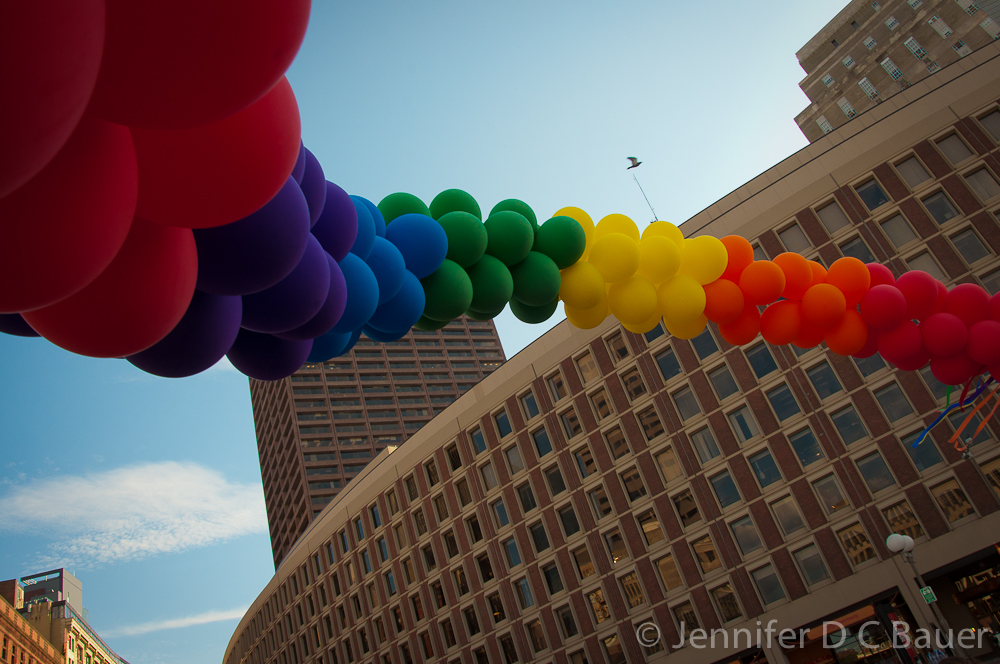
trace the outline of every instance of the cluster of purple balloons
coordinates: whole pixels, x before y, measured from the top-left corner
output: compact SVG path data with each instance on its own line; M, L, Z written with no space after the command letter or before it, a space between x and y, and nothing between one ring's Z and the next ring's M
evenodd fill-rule
M276 380L291 374L307 361L320 362L350 350L362 332L374 339L386 341L402 337L422 315L425 299L418 275L407 269L407 248L387 240L384 220L376 205L327 181L318 160L303 146L294 170L280 191L260 210L230 225L194 230L199 262L196 294L182 320L161 342L125 359L148 373L166 377L191 376L212 366L225 355L245 375L262 380Z

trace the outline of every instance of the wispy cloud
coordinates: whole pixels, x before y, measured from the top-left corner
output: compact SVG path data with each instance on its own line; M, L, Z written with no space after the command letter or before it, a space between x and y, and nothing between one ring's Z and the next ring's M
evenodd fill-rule
M103 564L136 560L150 556L207 546L251 533L267 532L262 487L230 482L218 472L194 463L161 462L127 467L80 476L58 476L14 486L0 498L0 531L37 533L54 541L36 562L41 566L89 567Z
M242 618L249 607L245 606L240 608L224 611L211 611L195 615L179 618L153 621L130 626L102 630L102 636L109 638L123 636L135 636L164 630L175 629Z

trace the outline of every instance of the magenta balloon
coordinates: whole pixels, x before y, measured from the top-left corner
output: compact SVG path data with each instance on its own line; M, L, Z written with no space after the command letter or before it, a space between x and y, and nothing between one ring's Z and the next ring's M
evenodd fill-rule
M260 210L238 221L223 226L193 230L198 253L198 289L218 295L245 295L262 291L273 286L288 276L303 257L309 237L309 213L306 200L293 178L289 177L279 192Z
M1000 293L991 296L989 307L989 319L1000 322Z
M944 305L944 311L959 317L968 327L989 318L991 301L990 296L981 286L969 283L956 285L947 295Z
M148 373L171 378L191 376L210 368L223 358L233 344L239 331L242 311L241 297L235 296L223 296L196 291L192 301L180 322L165 338L145 351L126 357L130 363Z
M981 364L990 366L1000 363L1000 321L986 320L974 324L969 329L966 351L971 359Z
M860 313L865 322L872 328L878 330L890 330L898 326L905 318L907 310L907 301L904 293L894 286L882 284L874 286L863 297L860 303Z
M935 377L945 385L962 385L983 371L984 367L979 363L973 360L963 351L949 357L932 357L930 361L931 370Z
M910 271L902 275L896 280L895 285L904 295L907 301L907 318L922 320L935 312L938 293L938 282L927 273L920 271Z
M893 285L895 281L895 277L889 268L879 263L867 263L866 266L870 275L870 288L882 284L889 285Z
M300 148L298 157L290 176L295 180L297 184L301 184L302 179L305 169L305 149L304 145L300 140Z
M944 357L953 355L963 350L968 342L969 331L964 322L958 317L949 313L935 313L924 320L919 326L924 346L932 355Z
M280 339L271 335L258 333L241 328L238 335L227 356L234 366L241 372L251 378L266 381L280 380L291 375L304 364L312 348L312 341L291 341Z
M908 358L916 357L924 349L921 334L916 324L909 320L905 321L892 330L884 331L879 334L878 341L878 351L883 358L897 365Z
M310 235L305 253L299 263L285 279L269 289L243 297L243 316L241 326L252 331L270 334L292 330L305 324L318 313L326 301L331 281L327 256L315 238Z
M318 313L305 324L288 332L276 333L277 337L288 340L303 340L314 339L327 333L339 322L345 310L347 299L347 284L343 273L336 261L328 254L326 254L330 268L330 287L326 300Z
M315 226L324 207L327 195L327 187L323 170L317 159L309 150L305 148L305 166L300 185L309 207L310 221L310 228Z
M349 252L358 234L358 221L357 212L351 198L345 191L335 184L327 181L326 186L327 190L324 208L311 232L319 240L321 245L339 264Z
M869 328L869 333L865 344L862 349L853 355L853 357L864 359L875 355L878 351L878 341L879 331Z
M904 359L899 360L898 362L894 363L897 368L903 371L917 371L921 369L930 361L931 357L930 353L925 348L921 348L917 354Z
M14 313L12 314L0 314L0 332L16 336L27 337L38 337L40 336L24 319L20 314Z

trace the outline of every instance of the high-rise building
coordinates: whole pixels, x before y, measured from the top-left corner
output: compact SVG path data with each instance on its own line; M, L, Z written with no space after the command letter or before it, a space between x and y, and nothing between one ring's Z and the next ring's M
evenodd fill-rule
M926 662L936 644L915 640L946 618L953 630L977 628L966 653L986 657L992 647L978 637L984 627L1000 630L1000 558L993 544L1000 529L1000 427L992 420L964 454L947 441L967 413L945 418L917 448L912 445L950 397L929 371L897 372L876 356L862 360L755 340L742 348L728 345L713 326L692 341L672 338L661 329L635 336L609 320L594 330L577 330L564 321L518 354L395 449L383 451L334 500L294 545L238 626L224 656L224 664L461 662L475 664L515 662L729 664L811 664L825 662ZM967 281L1000 291L1000 44L990 44L865 114L850 136L840 132L818 139L683 224L686 236L739 234L750 239L762 258L793 250L828 265L845 254L884 263L897 275L910 268L926 269L950 284ZM914 538L913 570L884 544L892 532ZM911 638L911 647L891 647L903 632Z
M56 650L16 609L8 599L8 595L3 588L0 592L0 662L33 662L37 664L61 664L65 662L61 652Z
M973 0L854 0L803 47L796 55L807 76L799 85L812 103L796 117L797 124L811 142L849 122L861 113L1000 37L1000 17L992 17Z
M504 354L494 324L462 318L437 331L413 331L398 341L382 344L362 337L350 353L322 364L308 364L289 378L273 382L249 381L273 555L276 567L312 520L371 459L388 446L398 446L440 412L504 362Z

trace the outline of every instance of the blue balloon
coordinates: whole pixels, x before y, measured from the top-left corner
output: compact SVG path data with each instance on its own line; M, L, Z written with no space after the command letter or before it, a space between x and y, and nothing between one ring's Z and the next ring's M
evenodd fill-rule
M407 270L411 271L419 280L427 277L439 268L446 257L448 246L447 236L442 226L429 216L415 213L409 213L396 218L386 227L386 239L396 246L403 256Z
M372 216L375 226L376 235L385 238L386 225L384 218L377 206L369 200L360 196L352 195L351 198L364 204L368 209Z
M312 349L307 358L307 362L312 363L320 363L343 354L350 343L354 332L337 333L333 332L329 332L314 339Z
M347 300L344 312L337 324L332 328L331 332L346 332L358 330L365 324L377 308L379 294L378 283L374 274L365 262L355 255L348 253L339 264L344 276L347 287Z
M372 250L365 262L372 270L378 283L379 291L379 305L393 298L401 288L406 270L403 256L393 244L382 238L375 236L373 240Z
M420 319L426 303L424 291L420 281L408 270L404 275L403 283L396 296L379 306L368 322L368 326L384 332L406 332Z
M350 197L345 191L335 184L327 181L326 185L327 191L323 209L316 223L312 228L311 232L320 242L322 246L335 260L340 261L347 255L355 241L358 230L357 211Z
M409 328L400 332L383 332L374 328L369 325L364 325L361 331L370 339L380 342L385 343L399 340L409 332Z
M363 260L367 260L371 251L376 234L375 225L371 213L367 207L352 196L351 198L354 206L357 212L357 224L358 228L356 238L349 252L358 256Z

